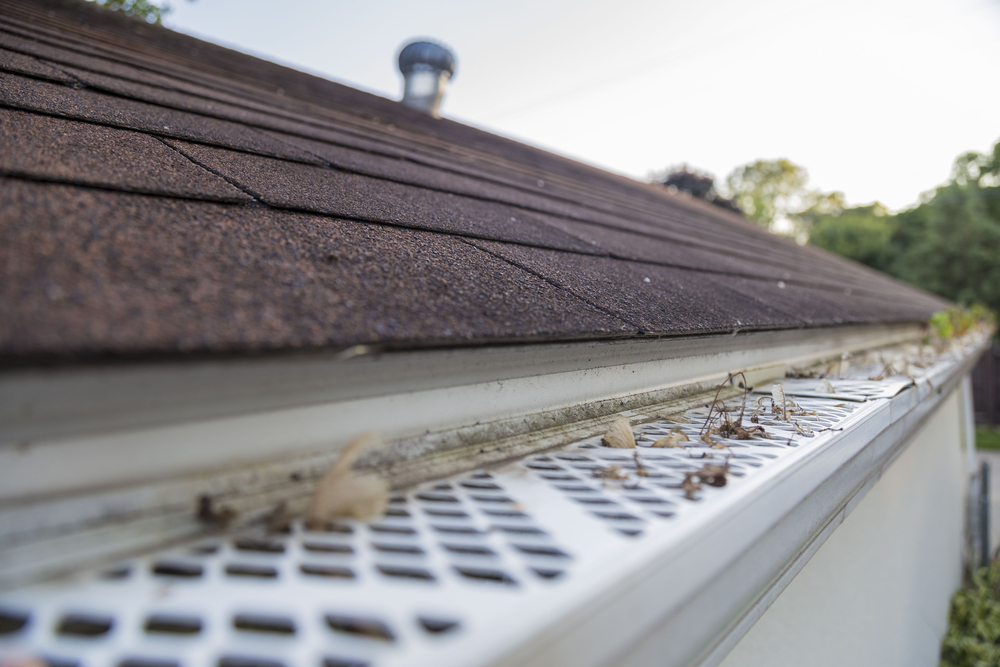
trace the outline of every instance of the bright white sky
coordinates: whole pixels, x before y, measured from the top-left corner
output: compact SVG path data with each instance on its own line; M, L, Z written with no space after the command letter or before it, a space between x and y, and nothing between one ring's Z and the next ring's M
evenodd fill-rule
M395 59L400 47L413 37L433 37L454 50L459 64L443 106L444 115L644 180L651 171L684 162L724 178L734 167L758 159L785 157L807 168L814 188L842 191L855 205L878 199L893 209L903 208L948 177L953 158L966 150L987 151L1000 136L1000 0L615 0L194 0L173 0L167 26L394 99L402 92Z

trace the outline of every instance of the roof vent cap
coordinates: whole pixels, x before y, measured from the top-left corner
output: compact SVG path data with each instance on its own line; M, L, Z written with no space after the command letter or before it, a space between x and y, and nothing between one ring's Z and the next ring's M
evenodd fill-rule
M454 56L449 49L435 42L420 40L406 45L399 54L398 61L399 68L404 77L404 89L402 103L436 118L440 117L439 110L448 81L454 76L456 65Z

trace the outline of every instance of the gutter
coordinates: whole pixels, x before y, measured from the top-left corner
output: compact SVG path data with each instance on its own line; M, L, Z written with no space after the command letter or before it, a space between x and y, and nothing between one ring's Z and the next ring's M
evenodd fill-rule
M399 512L377 524L352 526L350 568L362 578L348 587L303 581L290 569L309 556L299 547L312 537L297 524L288 535L268 536L283 545L280 553L265 558L286 573L268 588L268 605L303 629L292 642L259 649L265 657L281 656L280 645L300 656L326 650L332 636L312 626L334 606L362 610L394 627L400 641L363 656L384 666L432 663L437 665L662 664L685 667L717 665L859 502L927 419L958 386L989 341L987 332L967 339L911 381L856 382L833 380L838 393L826 398L795 398L837 429L801 436L785 428L780 439L742 445L751 456L733 459L742 472L722 489L705 488L697 502L684 501L673 487L649 485L641 504L629 486L595 482L589 470L617 452L596 445L607 423L621 413L640 434L686 418L694 424L711 398L708 381L608 400L588 417L525 432L510 424L485 428L491 433L506 432L491 449L451 470L441 464L423 470L429 481L411 481L395 500ZM208 630L197 642L199 656L213 655L229 646L231 613L254 601L220 569L240 557L239 536L257 530L246 526L233 533L196 532L189 505L164 511L163 497L189 498L200 484L231 482L247 471L206 472L202 478L172 478L138 489L52 497L2 508L0 527L50 520L47 534L8 531L0 563L8 592L0 596L0 608L22 610L31 621L22 634L0 639L0 649L48 650L61 645L50 634L63 610L101 603L121 624L137 624L146 604L169 584L172 604L203 610ZM410 535L425 553L419 567L430 583L397 582L391 558L370 547L384 538L383 530ZM221 546L198 557L200 578L173 583L156 569L165 557L193 561L187 546L199 535ZM87 544L89 563L107 563L126 554L124 579L112 582L87 575L85 561L53 558L54 547ZM550 469L563 471L624 510L604 514L544 477ZM491 551L490 569L438 547L455 538L440 535L441 523L473 531L464 540ZM412 617L429 609L459 619L463 630L446 639L413 631ZM306 497L312 486L300 483L297 498L285 487L260 486L228 497L247 499L247 508ZM111 637L88 653L93 662L115 662L142 637ZM696 465L682 451L635 449L651 466ZM734 355L776 355L757 372L762 381L776 378L780 348L768 351L759 345L753 350L729 350ZM435 494L452 496L468 519L435 519ZM463 453L462 437L437 434L444 444L438 454ZM59 570L76 572L74 579L33 585L28 582ZM834 348L816 341L801 343L819 360ZM88 514L118 504L133 513ZM710 378L709 356L692 363ZM538 535L509 524L529 520ZM483 492L480 474L501 490ZM156 552L148 536L158 531L163 542ZM729 398L742 393L734 388L722 391ZM723 354L717 367L734 359ZM266 466L254 473L268 479ZM101 538L114 544L101 550Z

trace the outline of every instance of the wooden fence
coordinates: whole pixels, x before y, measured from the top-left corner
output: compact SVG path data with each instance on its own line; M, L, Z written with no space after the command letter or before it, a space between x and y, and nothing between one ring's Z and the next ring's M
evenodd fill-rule
M995 344L985 352L972 373L975 418L977 423L1000 425L1000 345Z

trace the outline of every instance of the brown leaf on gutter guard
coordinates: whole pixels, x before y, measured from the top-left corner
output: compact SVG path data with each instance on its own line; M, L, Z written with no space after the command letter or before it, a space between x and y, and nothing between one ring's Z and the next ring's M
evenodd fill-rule
M697 474L700 480L706 484L716 487L720 487L725 486L727 482L728 464L719 465L715 464L705 464Z
M616 448L636 448L635 439L628 420L622 418L618 418L613 422L608 430L602 438L602 444L607 447Z
M289 512L285 501L280 501L263 520L266 525L269 532L276 533L290 533L292 523L294 516Z
M636 472L637 476L643 477L647 477L649 474L649 470L642 462L639 456L638 450L633 453L633 457L636 467Z
M198 520L209 525L224 528L236 518L237 512L232 508L224 505L220 507L216 507L212 498L207 495L201 495L198 499L198 506L196 515Z
M384 443L379 433L368 432L357 437L346 446L332 467L320 481L309 505L307 516L307 526L318 529L334 518L351 517L364 521L375 519L384 515L389 500L389 484L375 473L357 473L352 470L352 466L359 456L367 451L383 447Z
M695 500L696 498L695 493L701 489L701 482L697 473L687 472L689 473L685 473L685 477L680 486L688 500Z
M681 448L686 446L682 442L689 442L689 438L683 431L678 428L673 428L667 435L656 440L651 446L657 448Z
M622 467L615 465L610 466L593 470L593 476L597 478L620 481L626 481L628 478L628 474Z

